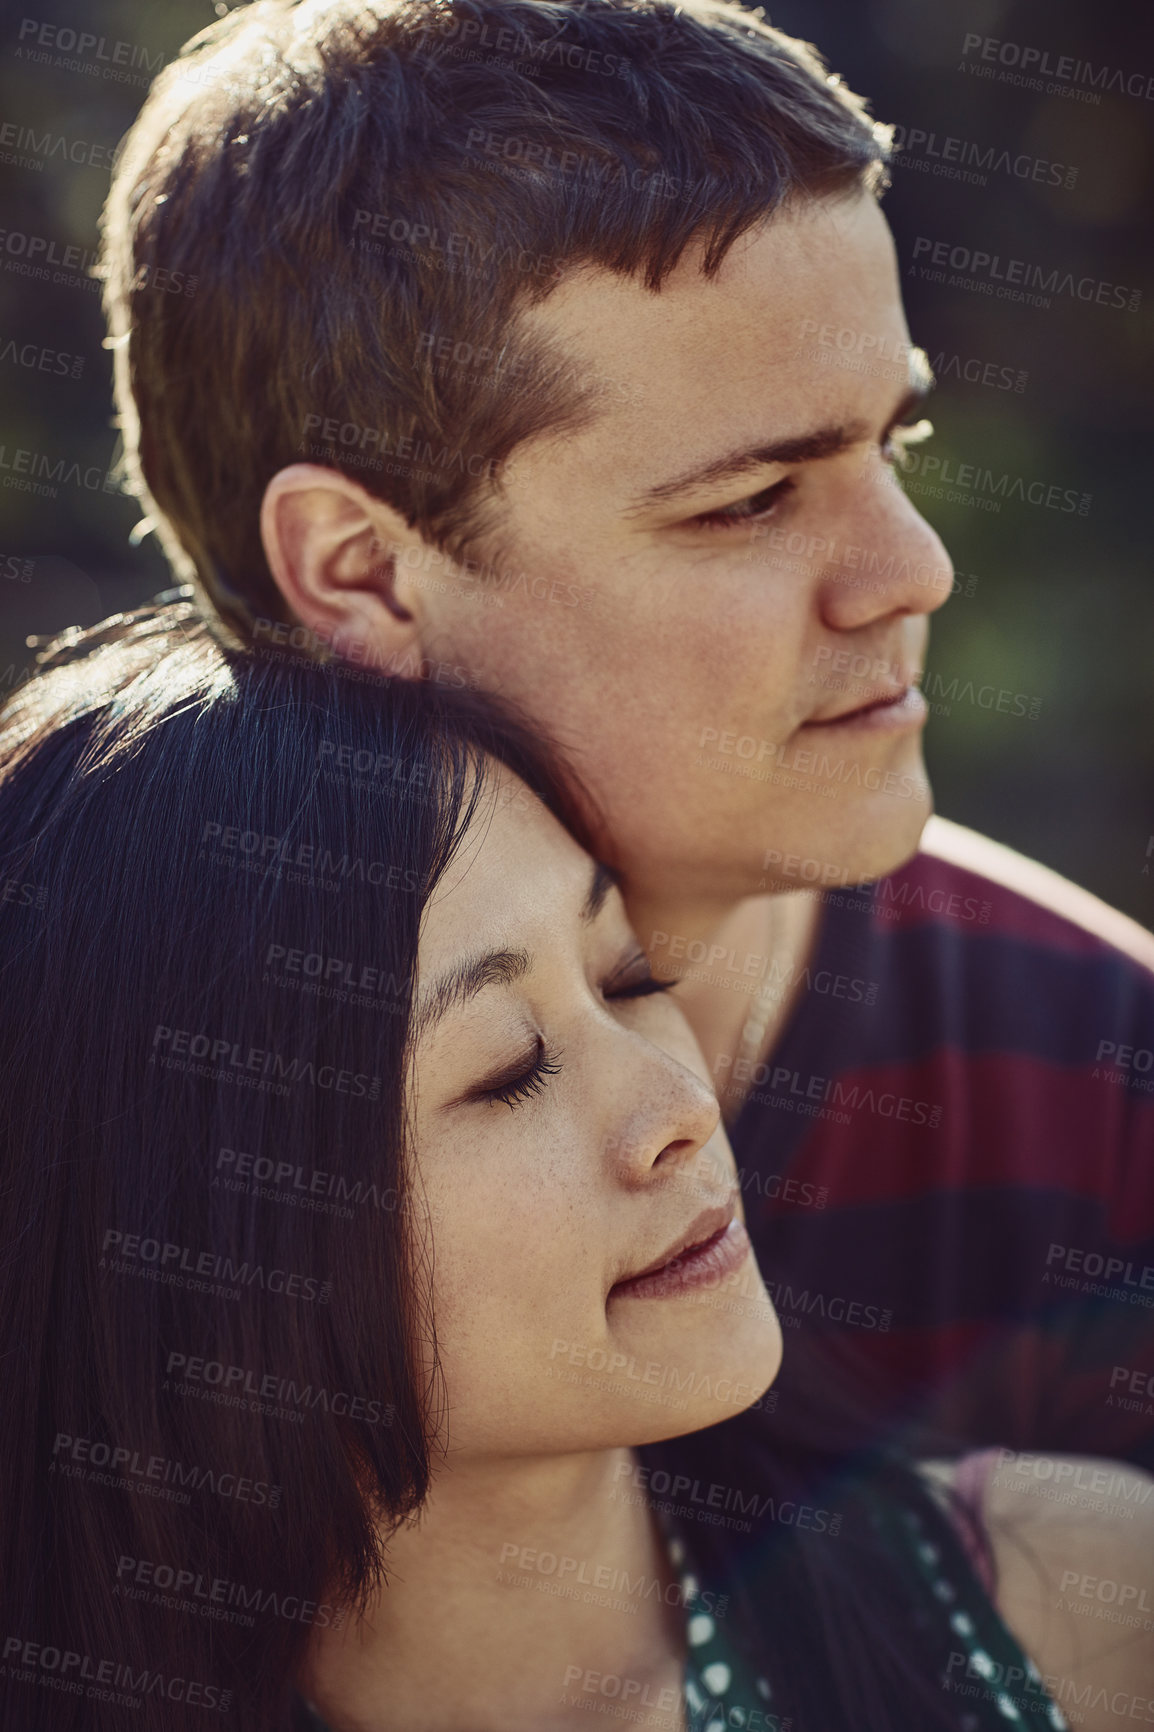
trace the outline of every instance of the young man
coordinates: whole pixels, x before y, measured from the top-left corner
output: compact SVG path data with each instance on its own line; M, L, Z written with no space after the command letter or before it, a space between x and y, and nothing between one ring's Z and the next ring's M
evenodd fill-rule
M946 551L894 482L890 467L930 380L906 329L892 244L880 207L886 136L811 53L732 5L476 0L360 5L262 0L213 25L157 83L121 158L106 217L107 300L129 463L174 565L245 640L307 647L382 671L483 687L518 705L567 752L587 792L587 818L659 971L674 975L727 1107L762 1267L786 1327L804 1331L860 1412L835 1442L898 1438L920 1453L978 1443L1154 1459L1154 939L1057 876L931 814L920 744L928 619L953 586ZM823 330L848 331L878 362L859 371L821 366Z

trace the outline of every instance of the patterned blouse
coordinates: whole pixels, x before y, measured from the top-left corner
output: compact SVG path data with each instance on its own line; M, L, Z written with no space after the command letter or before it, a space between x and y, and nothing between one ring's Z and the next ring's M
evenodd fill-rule
M893 1495L872 1496L870 1516L881 1548L896 1561L941 1658L940 1686L956 1703L957 1732L1068 1732L1068 1720L1046 1691L1038 1668L1028 1659L996 1609L989 1593L988 1554L976 1509L952 1509L962 1547L959 1561L947 1562L918 1513ZM770 1676L750 1667L727 1642L709 1607L717 1604L717 1595L704 1592L694 1565L685 1528L659 1500L654 1507L679 1584L686 1617L687 1655L682 1687L688 1732L739 1732L743 1728L782 1732L789 1726L788 1709L776 1710ZM332 1732L312 1705L297 1697L294 1706L293 1732ZM966 1470L979 1465L981 1458L965 1458L959 1466L959 1485L981 1479Z

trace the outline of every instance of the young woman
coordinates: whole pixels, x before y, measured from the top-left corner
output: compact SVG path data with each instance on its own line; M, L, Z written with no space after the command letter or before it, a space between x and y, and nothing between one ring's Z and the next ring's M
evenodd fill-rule
M585 1725L590 1712L677 1732L704 1727L824 1732L1065 1725L1058 1699L1089 1677L1068 1644L1086 1622L1043 1616L1071 1537L1060 1521L1030 1525L1039 1602L1011 1544L995 1559L965 1495L901 1462L841 1463L819 1447L820 1389L810 1413L774 1410L781 1333L745 1236L732 1158L699 1054L671 997L653 981L611 878L564 828L566 794L538 748L513 721L464 694L223 648L183 602L74 645L15 698L0 731L0 880L2 1284L5 1615L0 1690L5 1728L382 1732L542 1732ZM1139 1519L1077 1566L1136 1583L1151 1532ZM1114 1628L1092 1677L1137 1702L1136 1644ZM1079 1725L1112 1725L1119 1712L1080 1696ZM1003 1611L1033 1649L1030 1661L989 1597L999 1561Z

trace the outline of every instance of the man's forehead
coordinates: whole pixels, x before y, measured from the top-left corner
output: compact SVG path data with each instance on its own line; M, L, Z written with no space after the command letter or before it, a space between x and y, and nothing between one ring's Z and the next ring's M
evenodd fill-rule
M687 384L717 387L719 363L728 379L756 369L785 369L811 345L812 328L859 329L892 342L906 332L890 231L873 197L862 195L852 200L806 201L780 213L733 244L715 277L706 278L699 267L705 244L694 244L656 293L638 279L587 265L577 269L526 317L526 330L547 335L572 358L590 362L597 376L648 386ZM651 362L660 356L662 374L654 378Z
M723 454L743 438L755 443L801 436L818 428L864 419L878 426L897 406L908 384L924 386L927 370L921 353L910 349L889 229L871 196L853 200L810 202L780 215L736 243L714 279L704 279L696 257L686 256L656 294L634 279L587 268L577 272L535 310L530 321L602 388L599 410L584 432L565 440L571 456L581 447L592 465L615 473L615 490L663 477L663 459Z

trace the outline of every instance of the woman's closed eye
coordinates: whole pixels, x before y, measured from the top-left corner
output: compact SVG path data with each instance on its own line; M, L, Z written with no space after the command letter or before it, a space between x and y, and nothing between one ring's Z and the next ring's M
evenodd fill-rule
M520 1103L538 1094L545 1088L548 1078L558 1074L561 1068L559 1051L550 1048L541 1035L537 1035L533 1049L528 1055L523 1055L512 1065L480 1086L470 1098L491 1104L504 1103L512 1110Z
M525 1101L541 1093L547 1085L548 1079L560 1074L562 1054L538 1034L531 1049L472 1091L468 1098L491 1105L504 1104L512 1110ZM658 980L653 976L644 952L639 949L600 987L606 1002L630 1001L669 991L676 982Z

